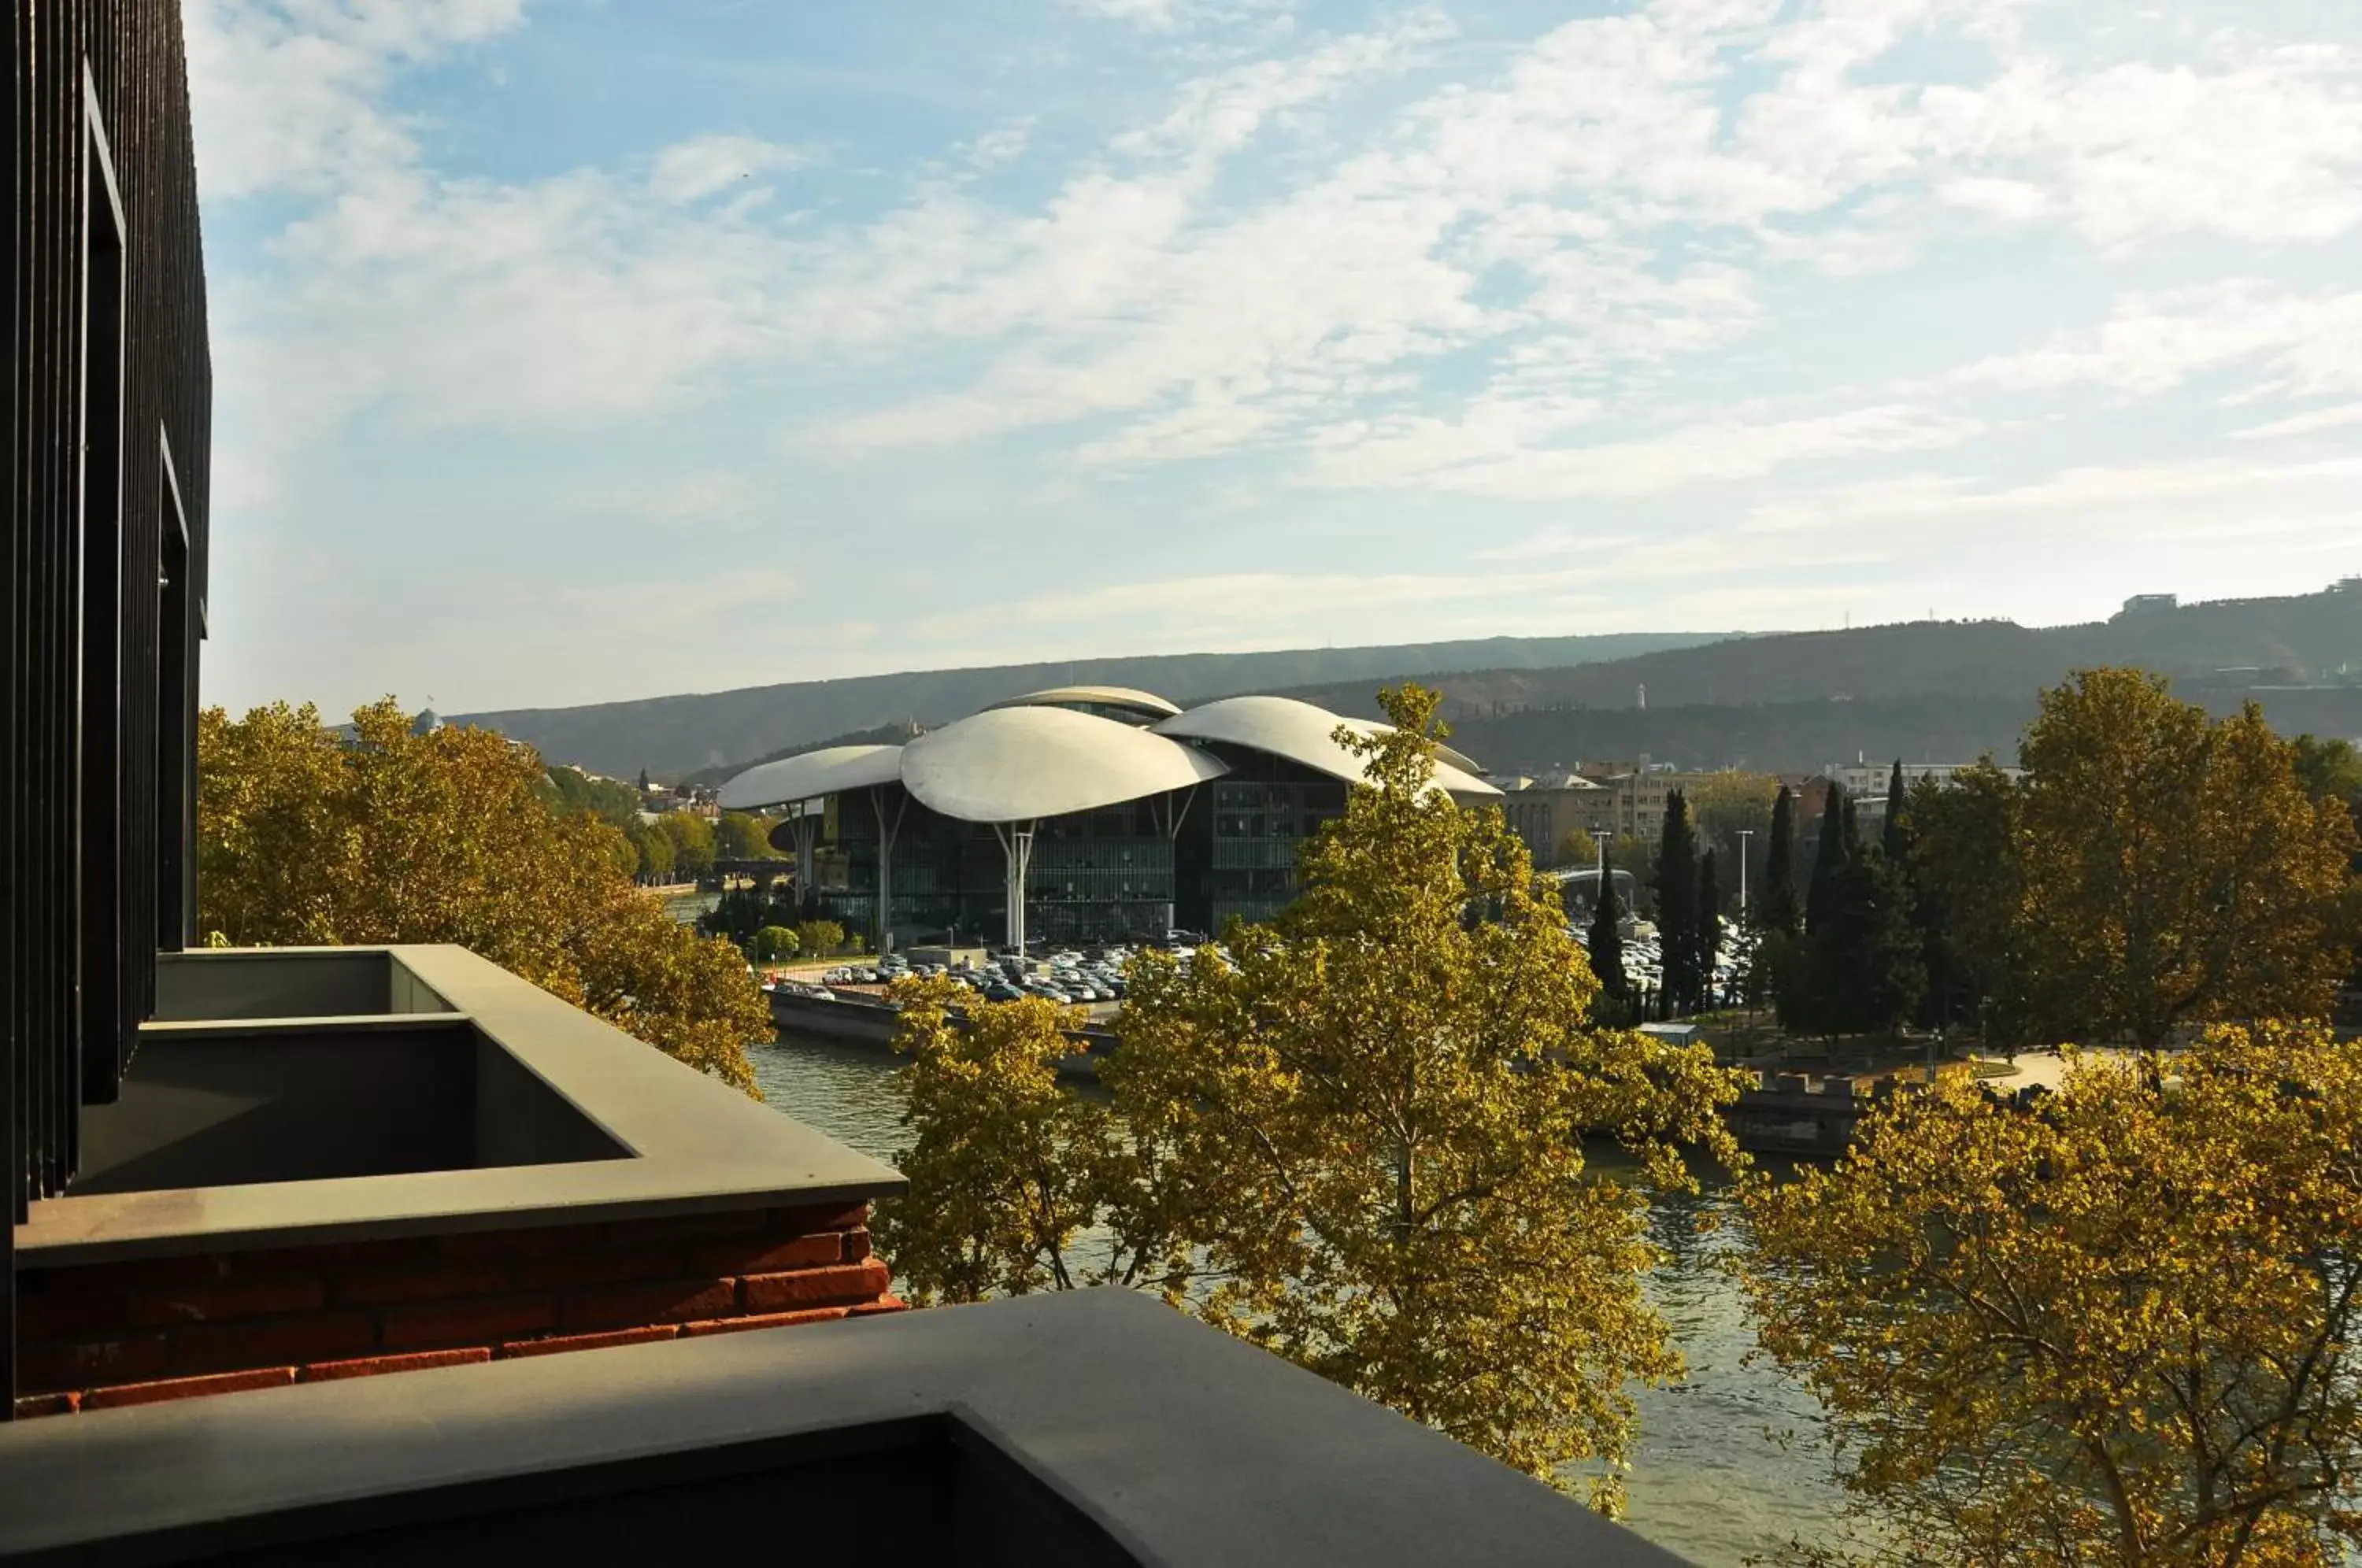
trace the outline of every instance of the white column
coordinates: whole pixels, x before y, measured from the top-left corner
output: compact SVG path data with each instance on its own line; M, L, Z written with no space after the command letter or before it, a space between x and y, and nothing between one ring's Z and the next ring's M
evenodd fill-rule
M1035 824L1030 821L1021 823L994 824L994 830L1004 850L1006 900L1005 923L1005 944L1022 956L1026 939L1026 889Z
M878 952L882 955L891 951L890 901L892 849L908 801L907 793L899 803L890 824L884 808L883 792L886 786L872 786L868 792L879 830L878 881L876 922Z

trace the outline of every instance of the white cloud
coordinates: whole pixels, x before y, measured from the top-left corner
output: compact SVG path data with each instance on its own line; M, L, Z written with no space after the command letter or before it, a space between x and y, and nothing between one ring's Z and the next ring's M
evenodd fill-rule
M524 0L188 0L183 17L190 75L197 85L193 103L200 185L205 199L217 201L288 188L319 194L409 160L417 153L411 123L381 102L398 69L435 61L516 28L524 20Z
M2195 375L2254 361L2275 390L2302 393L2362 388L2362 290L2299 293L2269 281L2245 279L2163 293L2135 294L2119 301L2099 328L2064 335L2045 346L1983 358L1946 378L1953 386L2017 392L2054 392L2092 384L2135 396L2153 396L2180 385Z
M1965 442L1984 431L1984 422L1894 403L1770 423L1707 423L1650 436L1578 447L1519 447L1492 453L1472 452L1469 443L1439 442L1429 431L1338 444L1319 453L1310 473L1315 483L1344 487L1418 481L1454 492L1525 500L1647 495L1693 486L1755 479L1795 464L1943 447Z
M2234 439L2257 439L2288 437L2362 425L2362 403L2354 403L2314 410L2262 425L2233 430L2227 434Z
M718 134L697 138L662 149L654 159L648 182L651 193L661 201L679 204L697 202L769 173L804 167L812 160L810 149L770 142L746 135Z

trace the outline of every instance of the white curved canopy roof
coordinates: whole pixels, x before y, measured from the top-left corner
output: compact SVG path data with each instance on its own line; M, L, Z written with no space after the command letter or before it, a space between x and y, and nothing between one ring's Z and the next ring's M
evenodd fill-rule
M900 778L902 745L864 745L824 748L758 765L731 778L719 791L720 803L725 810L755 810L875 785L896 782Z
M1053 706L1089 704L1137 712L1151 721L1180 713L1179 707L1161 696L1137 689L1095 685L1068 685L1024 694L990 704L986 711L1023 706Z
M1257 695L1224 699L1190 710L1153 727L1158 734L1237 745L1271 753L1348 782L1366 782L1367 760L1340 744L1333 734L1341 723L1368 734L1387 728L1370 721L1347 720L1312 704L1293 699ZM1497 798L1501 791L1438 755L1434 784L1462 801Z
M1167 790L1188 788L1230 771L1219 758L1146 729L1065 708L1015 706L990 709L917 738L902 748L900 779L922 804L946 816L978 823L1020 822L1101 808Z

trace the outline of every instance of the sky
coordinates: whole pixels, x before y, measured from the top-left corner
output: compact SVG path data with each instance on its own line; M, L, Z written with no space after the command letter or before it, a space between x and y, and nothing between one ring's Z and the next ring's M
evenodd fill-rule
M2311 591L2362 565L2362 5L2334 0L1672 0L1367 6L1309 0L185 0L215 378L208 702L314 700L335 712L387 692L447 712L581 702L889 670L1119 655L1643 630L1795 629L1928 617L2088 621L2136 591L2203 598Z

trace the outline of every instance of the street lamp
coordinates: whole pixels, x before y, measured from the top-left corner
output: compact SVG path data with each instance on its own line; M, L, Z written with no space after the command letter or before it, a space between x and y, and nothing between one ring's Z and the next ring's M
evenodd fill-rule
M1749 853L1749 842L1756 830L1738 830L1736 835L1740 841L1738 910L1742 923L1746 919L1749 910L1748 874Z

